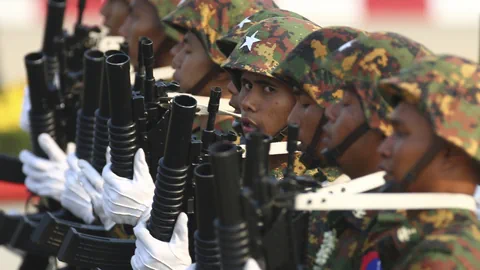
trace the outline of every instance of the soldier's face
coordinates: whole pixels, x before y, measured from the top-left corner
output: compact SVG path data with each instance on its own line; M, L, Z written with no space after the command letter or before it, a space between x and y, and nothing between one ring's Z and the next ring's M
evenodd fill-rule
M103 24L109 29L109 35L119 35L119 30L121 26L124 22L128 15L129 11L129 3L125 0L106 0L102 7L100 11L104 18Z
M236 87L232 81L230 81L227 86L228 91L230 92L231 96L229 103L229 105L235 109L234 113L239 113L241 112L240 107L240 97L238 89Z
M302 91L302 92L296 94L296 103L290 114L288 118L288 124L297 124L299 127L299 140L301 143L299 147L299 151L305 151L307 146L311 144L313 136L322 117L325 111L322 107L318 106L315 100L312 99L309 95ZM325 146L322 140L325 135L323 131L322 134L317 145L316 152L319 154L316 156L321 158L320 152Z
M293 91L289 86L278 80L268 77L249 72L243 72L241 79L241 89L239 97L241 101L241 107L242 120L241 120L243 131L247 134L255 130L271 136L275 135L287 125L288 116L295 105L295 98L293 95Z
M130 11L127 18L119 30L121 35L124 36L129 45L129 54L132 63L135 67L137 63L138 47L138 41L140 37L145 36L152 40L154 49L154 52L156 52L166 37L160 20L157 15L157 9L147 0L133 0L130 4Z
M183 43L180 49L176 53L172 61L173 63L172 67L176 70L173 76L174 80L178 82L183 92L189 92L215 65L211 60L197 36L191 32L188 32L184 37Z
M404 178L407 173L411 170L427 150L431 142L433 132L428 122L412 104L400 103L394 110L390 117L391 122L394 131L392 135L386 138L378 148L381 158L379 168L386 171L385 179L388 181L399 181ZM416 180L408 187L409 191L424 192L429 190L425 183L431 181L422 181L423 178L429 178L431 164L421 171Z
M353 92L345 91L341 101L326 108L326 115L329 121L324 126L325 136L323 140L324 145L329 149L333 149L340 144L359 126L366 121L359 99ZM352 178L359 177L374 172L377 168L379 158L375 151L381 139L381 135L369 130L368 132L359 138L336 160L343 172Z

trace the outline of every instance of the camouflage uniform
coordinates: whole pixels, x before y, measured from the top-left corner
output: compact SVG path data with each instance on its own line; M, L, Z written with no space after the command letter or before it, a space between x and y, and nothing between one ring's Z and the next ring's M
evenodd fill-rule
M196 34L202 43L212 61L220 66L226 58L219 49L216 43L217 40L245 18L264 8L269 8L276 7L272 0L261 1L247 0L232 0L228 1L216 0L185 0L178 5L177 9L172 12L162 19L164 22L174 28L183 33L190 31Z
M240 80L241 72L246 71L253 72L271 78L276 78L270 73L302 39L310 33L320 28L320 27L309 21L291 17L273 17L262 21L248 28L242 40L238 43L226 62L221 66L232 74L232 80L238 89L241 89ZM278 179L283 179L283 172L286 167L286 162L279 167L271 169L271 173ZM299 163L297 160L295 167L297 172L299 172Z
M237 25L228 31L228 33L223 36L217 41L217 45L224 55L227 57L229 56L239 42L241 42L249 28L250 27L257 24L263 20L270 18L279 17L286 17L297 18L308 21L308 19L296 13L290 11L279 9L266 9L258 12L250 16L245 18Z
M418 59L427 55L431 55L430 51L422 45L403 36L393 33L378 33L360 33L355 39L344 44L338 49L313 65L318 67L318 74L322 74L327 84L323 88L320 95L325 95L331 92L340 97L344 94L337 89L348 89L354 91L359 96L367 123L371 129L379 130L384 134L390 134L391 127L386 120L387 114L391 111L391 107L381 98L375 87L380 79L389 77L399 72L401 68L405 68L411 65ZM328 234L333 233L334 237L327 241L334 246L330 251L319 250L318 254L327 254L326 260L320 260L318 255L314 263L314 269L358 269L358 255L361 250L366 239L366 233L377 215L377 211L361 211L357 212L343 211L333 211L328 213L326 224L317 230L319 239L311 239L317 243L327 244L323 238ZM315 83L311 95L318 96ZM305 88L310 89L309 85Z
M216 40L223 35L235 25L241 22L242 19L253 14L264 7L269 8L274 7L274 3L270 0L262 2L250 0L233 0L229 1L213 0L185 0L179 4L175 10L162 19L164 23L182 33L191 31L198 37L210 58L215 64L220 65L226 58L220 51L216 44ZM232 130L232 118L218 122L222 132L226 132ZM196 118L194 125L194 129L199 126L200 119ZM197 137L200 137L201 132L197 132Z
M371 230L367 241L363 249L361 264L366 267L373 262L380 261L383 269L478 269L480 258L480 224L474 212L458 209L435 209L433 210L387 212L379 214L375 225ZM416 64L402 71L396 76L380 81L378 90L386 100L393 105L399 100L416 106L421 113L429 120L436 135L442 139L458 147L476 161L480 161L480 149L478 145L480 138L480 66L468 60L448 55L426 57Z
M314 62L323 60L327 55L337 49L346 42L355 38L362 31L347 27L329 27L320 29L310 34L303 40L297 46L293 51L289 53L285 60L279 63L278 67L274 69L273 74L287 83L303 91L307 92L310 97L316 101L319 106L324 107L336 102L342 96L330 91L322 93L325 88L324 79L325 75L323 71L319 72L318 65ZM319 235L322 235L327 221L325 212L319 212L315 211L310 214L307 238L305 264L308 269L312 268L318 251L322 242ZM309 170L307 174L314 174L315 179L319 181L333 181L339 177L342 173L336 168L318 168L314 170Z
M221 66L232 74L232 78L238 89L242 89L239 81L241 72L247 71L268 77L273 78L272 71L278 66L279 62L283 61L288 53L304 38L313 31L320 29L321 27L309 21L296 18L284 17L273 17L265 20L249 28L242 39L237 45L227 60Z
M160 18L160 20L168 14L174 10L175 10L180 0L150 0L150 1L157 9L158 18ZM168 34L166 35L176 41L180 41L182 35L177 31L173 28L172 28L167 25L163 24L165 33Z

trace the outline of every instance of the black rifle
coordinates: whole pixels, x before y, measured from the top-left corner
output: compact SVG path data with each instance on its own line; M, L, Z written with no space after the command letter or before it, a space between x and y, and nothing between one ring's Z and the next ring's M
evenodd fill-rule
M220 253L216 239L215 231L212 225L216 217L216 202L214 199L214 182L212 169L210 163L205 163L196 167L194 172L195 176L195 197L197 225L198 225L197 230L194 234L194 250L196 262L196 266L198 270L207 269L221 269L220 260Z
M294 228L305 225L306 218L294 216L292 212L280 206L283 200L289 194L305 187L295 182L296 176L293 175L293 156L296 145L295 130L291 130L288 145L290 157L286 178L278 183L276 179L267 175L267 155L271 138L256 132L247 135L247 158L242 191L240 191L238 176L234 176L224 171L226 166L230 166L227 171L236 171L232 167L235 162L232 157L228 163L224 153L218 157L223 162L216 166L212 159L216 184L216 192L217 198L223 198L218 202L219 208L217 227L217 235L219 242L222 265L225 269L242 269L249 256L253 257L267 269L296 269L300 266L297 247L306 243L300 242ZM211 156L216 151L225 149L232 146L219 144L211 152ZM233 156L232 150L228 149L229 156ZM221 207L228 204L228 207ZM244 243L242 245L234 243Z
M164 156L159 161L158 176L155 185L155 192L150 220L147 226L152 236L159 240L167 242L170 240L177 217L183 209L184 203L184 194L188 176L189 168L189 148L191 140L193 122L195 115L197 102L194 98L184 95L176 96L172 101L172 105L169 126L167 133L167 139Z
M82 107L77 114L76 156L89 162L92 162L94 144L95 122L96 124L95 113L98 107L100 95L103 85L103 75L105 58L103 53L97 50L89 50L84 53L84 97ZM106 232L103 226L85 224L65 210L62 214L56 213L48 213L43 217L31 236L32 241L44 250L49 252L51 256L56 256L66 233L71 226L79 231L96 235L105 235Z
M242 214L242 209L240 193L240 170L239 157L237 147L233 144L225 142L218 142L210 146L209 150L215 184L215 199L217 208L217 218L214 223L217 241L220 251L220 260L222 269L230 269L234 270L243 268L250 255L249 241L247 223Z
M169 107L165 98L167 90L174 90L178 88L178 84L160 82L155 84L153 76L153 63L149 64L153 59L153 53L151 41L143 37L142 44L146 66L145 97L131 90L129 75L129 58L124 54L116 54L109 57L107 62L111 118L109 122L110 144L112 151L112 171L124 177L131 177L133 173L133 156L138 146L145 150L150 168L155 167L163 153L165 135L169 118ZM59 259L71 265L82 267L99 267L106 269L130 268L130 259L135 248L134 240L100 237L83 233L77 229L72 228L67 234L58 254Z
M25 58L25 64L27 71L27 77L30 90L31 108L29 112L30 128L33 153L38 156L48 158L38 143L38 136L43 133L49 134L54 139L56 139L56 123L54 110L48 100L51 86L47 80L47 58L45 54L40 52L28 54ZM11 248L23 250L27 253L21 267L23 269L27 269L35 265L40 269L45 268L48 264L48 255L37 247L28 245L30 241L29 237L33 227L43 215L45 210L56 210L60 209L60 204L52 199L42 199L43 203L39 205L40 213L17 216L3 216L4 224L10 226L15 226L15 230L7 232L11 237L4 237Z

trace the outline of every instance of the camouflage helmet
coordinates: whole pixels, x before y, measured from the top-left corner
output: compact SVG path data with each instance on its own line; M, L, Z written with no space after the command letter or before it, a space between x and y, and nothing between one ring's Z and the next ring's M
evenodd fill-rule
M428 118L435 132L438 136L462 149L475 160L480 161L480 105L480 66L473 62L459 57L449 55L428 56L410 67L402 70L399 74L390 78L381 80L378 85L379 91L388 103L394 107L399 100L416 106Z
M262 1L258 0L183 0L175 10L162 19L164 22L174 28L183 33L191 31L197 35L207 52L212 61L219 65L226 59L217 46L216 40L222 36L235 25L239 23L246 17L251 15L264 8L271 8L275 6L272 0Z
M234 50L222 66L222 67L230 72L232 76L232 80L238 89L241 89L240 81L239 79L241 71L247 71L252 72L269 77L273 77L272 72L278 65L297 44L313 31L320 29L320 27L312 22L296 18L282 17L276 17L267 19L249 28L241 42L237 44Z
M336 50L342 45L351 40L355 39L363 31L348 27L326 27L318 30L310 34L301 42L297 46L279 65L273 72L273 75L281 79L291 85L306 92L319 105L324 108L342 98L343 92L337 84L337 80L328 72L320 68L320 65L328 55Z
M263 20L270 18L277 17L292 17L302 19L308 21L308 19L296 13L290 11L279 9L265 9L258 12L250 16L245 18L238 24L228 31L228 33L217 40L217 45L223 54L228 57L234 49L237 44L241 41L250 26L257 24Z
M174 10L175 10L180 0L149 0L157 9L157 14L160 20L161 20L168 14ZM178 31L163 23L161 24L164 26L164 30L168 37L172 38L173 40L178 41L181 39L181 35Z
M368 125L373 129L378 129L388 136L393 130L386 120L387 115L391 111L391 107L383 100L376 90L376 85L380 79L387 78L399 72L403 68L410 67L417 59L433 54L431 51L421 44L399 34L390 32L374 32L376 33L361 34L355 39L344 44L336 51L327 57L322 63L322 68L330 72L338 79L343 81L345 89L349 89L355 92L359 97Z

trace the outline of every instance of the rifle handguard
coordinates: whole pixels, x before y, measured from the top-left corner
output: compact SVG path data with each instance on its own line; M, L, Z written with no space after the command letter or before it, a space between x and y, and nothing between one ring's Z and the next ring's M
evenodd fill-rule
M109 85L109 96L111 112L111 117L108 123L109 129L109 137L111 152L112 171L119 176L133 179L133 161L137 148L136 126L133 120L132 97L129 74L130 64L130 60L128 56L123 54L115 54L110 56L106 59L108 83Z
M76 155L79 159L83 159L91 163L93 156L93 150L95 126L95 111L98 107L100 93L102 86L104 55L102 52L94 50L87 50L84 55L84 96L82 109L78 111L77 118Z
M31 139L33 151L35 155L47 158L47 156L39 145L38 140L38 136L43 133L48 133L53 139L57 138L55 136L56 124L53 110L49 108L46 99L48 95L46 56L41 52L27 54L25 57L25 64L27 72L27 78L30 91L31 108L29 112L30 128Z
M155 186L155 193L152 206L151 217L147 227L154 238L165 242L169 242L178 216L182 210L184 200L184 196L186 181L188 177L189 163L189 147L191 139L192 128L197 103L195 99L186 95L183 95L173 98L164 156L160 159Z
M220 260L223 269L243 269L245 264L250 256L248 231L247 224L242 216L242 211L240 193L240 182L239 157L237 148L234 144L218 142L210 146L209 150L215 184L215 196L217 204L218 216L214 223L218 243L220 250Z
M108 81L106 77L106 64L104 64L104 77L102 81L103 86L102 89L102 93L100 99L100 107L96 110L95 115L95 122L94 141L93 152L92 165L100 174L106 164L106 151L109 144L108 121L110 117L109 92ZM106 58L112 55L117 54L123 54L123 52L116 50L110 50L104 53L105 57L104 61L106 61Z
M194 235L194 239L196 263L197 269L221 269L220 260L220 253L216 239L213 223L216 217L216 206L214 198L214 182L211 165L207 163L196 166L194 173L195 179L196 216L198 227Z

